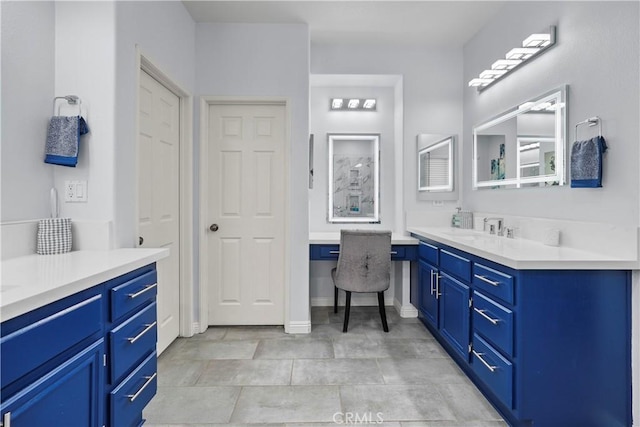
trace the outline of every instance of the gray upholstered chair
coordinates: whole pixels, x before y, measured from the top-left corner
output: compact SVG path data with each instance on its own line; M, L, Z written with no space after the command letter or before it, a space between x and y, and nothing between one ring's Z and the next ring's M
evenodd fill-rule
M337 266L331 273L335 287L334 292L334 312L337 312L338 289L346 290L346 299L343 332L347 333L352 292L377 292L379 309L384 331L388 333L388 328L384 303L384 291L388 289L390 285L391 255L391 231L341 230L340 251Z

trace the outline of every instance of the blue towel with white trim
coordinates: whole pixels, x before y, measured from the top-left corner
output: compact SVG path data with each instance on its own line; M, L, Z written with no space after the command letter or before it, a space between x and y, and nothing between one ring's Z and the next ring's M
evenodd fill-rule
M573 143L571 154L571 187L578 188L593 188L602 187L602 171L603 155L607 148L605 139L600 135L589 140L583 141L577 141Z
M77 164L79 150L80 136L89 132L89 128L84 119L80 116L53 116L50 121L47 135L45 151L45 163L60 165L64 166L75 167Z

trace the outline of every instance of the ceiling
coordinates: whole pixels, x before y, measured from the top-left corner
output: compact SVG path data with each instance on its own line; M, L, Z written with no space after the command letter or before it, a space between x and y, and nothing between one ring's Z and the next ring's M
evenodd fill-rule
M261 0L257 1L237 0L231 1L209 0L182 0L185 6L195 21L199 23L305 23L309 26L311 42L315 44L338 44L414 45L434 47L460 48L497 13L506 1L443 1L361 0L279 1Z

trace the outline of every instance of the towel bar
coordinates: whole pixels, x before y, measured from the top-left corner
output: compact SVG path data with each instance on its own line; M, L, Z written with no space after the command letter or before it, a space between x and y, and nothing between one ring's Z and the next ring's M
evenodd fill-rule
M81 106L82 101L81 100L78 96L74 95L69 95L65 96L62 96L54 97L53 102L53 115L55 116L60 115L60 107L58 104L58 108L56 113L56 104L58 99L62 99L66 100L68 104L73 105L78 105L78 115L80 116L82 115Z
M595 126L597 124L599 127L599 136L602 136L602 123L601 119L597 116L594 116L583 121L576 123L575 128L575 141L578 141L578 128L580 125L587 124L591 127Z

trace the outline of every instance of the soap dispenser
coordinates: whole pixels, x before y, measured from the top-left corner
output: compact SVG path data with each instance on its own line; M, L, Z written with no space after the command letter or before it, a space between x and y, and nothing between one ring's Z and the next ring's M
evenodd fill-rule
M461 216L460 211L461 213L461 207L456 207L457 211L456 213L452 215L451 224L452 227L456 228L460 228L461 226Z

